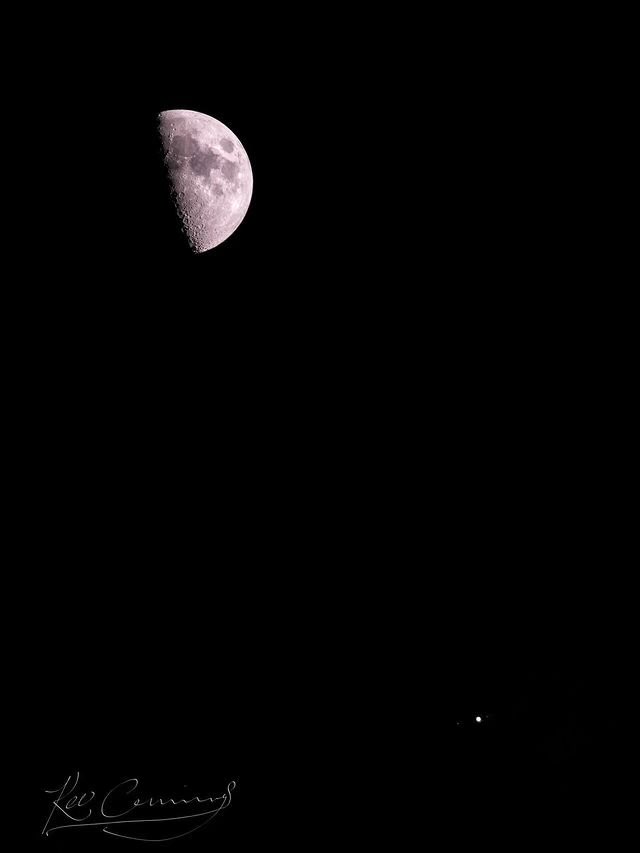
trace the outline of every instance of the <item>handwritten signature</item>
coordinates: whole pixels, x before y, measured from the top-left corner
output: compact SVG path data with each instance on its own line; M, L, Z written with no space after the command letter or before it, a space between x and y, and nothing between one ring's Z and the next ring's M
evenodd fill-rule
M224 795L204 797L195 796L185 799L137 796L132 800L134 792L138 792L140 781L136 778L129 778L117 784L100 799L93 790L80 790L80 772L76 771L75 777L69 776L61 787L45 792L56 795L42 832L47 838L52 831L81 827L101 827L104 833L128 839L150 841L170 840L190 835L207 824L218 814L231 804L231 794L237 785L235 781L229 782ZM176 822L181 828L190 827L178 834L167 835L163 833L174 831ZM165 809L161 817L155 816L158 809ZM54 817L63 821L54 825ZM114 826L119 827L122 831L113 831ZM176 810L181 813L167 814ZM143 834L124 834L137 832ZM155 837L144 837L151 834ZM155 810L152 817L151 809Z

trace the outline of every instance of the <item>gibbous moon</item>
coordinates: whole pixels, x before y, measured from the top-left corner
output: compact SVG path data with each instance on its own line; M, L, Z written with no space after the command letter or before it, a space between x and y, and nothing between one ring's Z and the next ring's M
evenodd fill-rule
M252 170L245 149L232 131L213 117L189 110L167 110L158 115L158 125L174 203L190 245L194 252L202 253L218 245L230 236L240 224L246 213L251 199L253 184Z

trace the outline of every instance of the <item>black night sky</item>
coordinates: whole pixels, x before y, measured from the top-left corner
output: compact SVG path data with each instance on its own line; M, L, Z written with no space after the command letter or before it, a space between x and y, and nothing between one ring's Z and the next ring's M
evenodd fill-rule
M77 770L97 790L139 774L151 793L217 789L237 778L234 806L201 834L174 842L175 849L304 851L342 844L364 850L371 833L398 851L441 844L513 849L609 836L620 810L628 722L621 709L626 593L616 574L624 562L618 529L631 512L602 481L621 465L617 442L604 442L601 421L617 394L614 376L603 369L604 335L594 249L578 223L581 194L557 21L544 52L526 27L454 14L454 21L365 20L354 26L329 9L295 17L273 10L246 35L243 20L192 21L188 36L177 12L167 30L115 15L79 23L57 10L25 47L11 113L21 151L15 216L23 223L4 293L12 482L7 524L17 541L9 575L17 702L20 784L28 796L15 847L92 850L131 844L85 827L41 835L50 803L43 791ZM190 254L169 204L155 128L157 112L177 108L212 114L239 136L252 162L255 190L247 216L231 238L203 256ZM585 259L590 275L575 276L575 257Z

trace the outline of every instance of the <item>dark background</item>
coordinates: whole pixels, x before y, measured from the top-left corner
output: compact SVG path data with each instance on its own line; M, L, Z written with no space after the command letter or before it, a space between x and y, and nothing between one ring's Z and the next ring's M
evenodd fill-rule
M11 466L17 470L7 522L14 532L19 742L24 743L33 843L48 811L42 791L78 769L97 787L139 774L158 795L183 784L215 791L238 779L234 806L189 843L244 850L266 842L297 850L391 825L395 837L417 818L426 834L505 843L591 827L587 815L610 815L623 736L619 695L623 681L619 527L626 517L603 482L617 460L599 425L617 389L601 358L609 344L595 245L581 228L587 198L574 131L579 68L567 63L558 21L543 30L543 42L529 26L486 20L346 22L325 10L302 22L274 12L247 32L242 21L193 21L199 35L109 19L88 21L84 39L57 16L25 50L10 137L21 154L6 161L20 187L16 203L20 222L5 299ZM238 134L252 162L255 192L246 219L227 242L200 257L189 254L168 203L155 136L155 115L175 107L212 114ZM71 830L40 841L64 849L118 841Z

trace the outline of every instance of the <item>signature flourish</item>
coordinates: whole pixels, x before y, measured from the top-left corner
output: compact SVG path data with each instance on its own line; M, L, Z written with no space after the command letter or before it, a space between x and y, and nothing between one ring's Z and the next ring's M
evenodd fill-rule
M224 794L217 796L183 798L179 799L137 795L140 782L138 778L130 778L120 782L99 798L94 790L80 790L80 772L76 771L75 776L69 775L63 785L45 792L56 795L42 832L47 838L52 831L81 827L101 827L104 833L124 838L147 841L165 841L190 835L207 824L218 814L231 804L231 794L236 786L235 780L228 783ZM178 827L186 830L172 835ZM55 824L54 817L61 821Z

